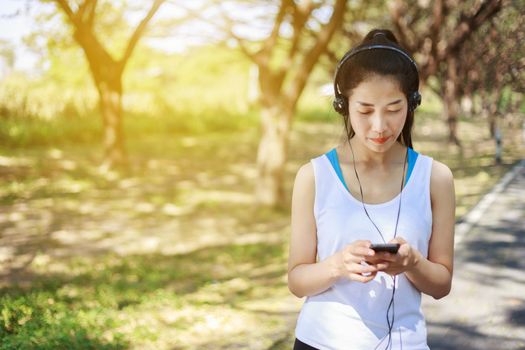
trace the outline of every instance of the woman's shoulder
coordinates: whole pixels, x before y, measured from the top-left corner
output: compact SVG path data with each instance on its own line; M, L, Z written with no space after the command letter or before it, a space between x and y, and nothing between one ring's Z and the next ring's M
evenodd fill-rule
M325 158L329 159L331 157L336 156L335 153L335 148L333 148L323 153L320 153L316 155L309 159L309 161L301 165L298 169L297 174L299 175L301 172L301 176L308 176L313 178L314 174L314 167L316 163L317 165L315 166L319 166L319 162L323 162Z
M312 202L315 195L315 179L313 165L311 161L300 166L297 172L294 183L293 188L293 201L297 202L307 203Z
M337 155L335 146L327 151L318 154L310 158L308 162L302 164L297 170L295 182L301 182L301 185L311 188L315 188L315 175L316 169L319 169L323 167L326 161L331 162L335 160L333 158L337 159Z
M432 159L432 177L436 178L436 179L444 181L453 179L453 174L450 168L445 164L435 159Z
M437 160L433 159L432 158L431 179L430 177L431 189L431 193L438 193L441 191L446 191L452 189L454 180L453 178L453 174L450 168L445 164Z
M447 173L452 174L448 166L429 155L415 150L413 148L409 148L409 152L417 158L425 159L429 167L431 167L431 176L440 178L444 176L446 177Z
M298 169L296 175L296 179L295 181L309 182L314 181L314 172L312 160L301 165Z

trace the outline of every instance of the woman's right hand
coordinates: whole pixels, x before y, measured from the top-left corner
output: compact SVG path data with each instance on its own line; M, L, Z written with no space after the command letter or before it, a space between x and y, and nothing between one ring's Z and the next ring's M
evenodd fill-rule
M366 283L374 279L378 271L384 270L388 267L388 263L382 262L375 264L366 263L366 260L369 259L375 255L374 250L370 249L371 242L367 240L358 240L349 244L332 256L336 271L336 276L346 278L355 281Z

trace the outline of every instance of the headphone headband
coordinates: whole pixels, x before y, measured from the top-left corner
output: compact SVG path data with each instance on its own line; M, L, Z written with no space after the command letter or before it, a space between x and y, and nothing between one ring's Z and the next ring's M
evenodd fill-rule
M347 106L345 97L342 94L343 92L339 90L338 83L338 75L341 67L352 57L361 52L376 49L384 49L394 51L405 57L411 64L416 74L418 87L416 87L416 91L411 92L408 97L409 109L413 112L421 102L421 94L417 91L419 86L419 73L416 62L410 57L410 55L403 50L394 46L381 44L373 44L371 45L365 45L359 46L346 53L337 65L334 77L334 87L335 99L333 104L336 111L345 116L347 112ZM383 33L378 33L375 35L382 34Z

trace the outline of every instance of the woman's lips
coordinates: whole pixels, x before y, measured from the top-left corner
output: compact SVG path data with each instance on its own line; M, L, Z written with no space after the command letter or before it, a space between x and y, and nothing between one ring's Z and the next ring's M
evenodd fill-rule
M391 137L384 137L380 138L371 138L369 139L375 143L379 144L383 144Z

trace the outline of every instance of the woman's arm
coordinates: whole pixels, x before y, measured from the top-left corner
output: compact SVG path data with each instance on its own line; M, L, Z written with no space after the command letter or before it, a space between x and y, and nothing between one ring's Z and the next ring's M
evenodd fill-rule
M406 273L407 278L422 292L430 295L437 299L441 298L449 294L451 287L453 271L454 243L455 213L455 195L453 175L450 169L444 164L434 160L432 170L430 187L432 207L432 233L429 245L428 258L426 259L419 254L420 258L414 269Z
M317 294L329 288L337 279L328 259L322 262L316 263L317 248L316 225L313 210L315 191L315 183L312 163L307 163L300 168L297 173L294 184L292 197L291 220L291 235L289 251L288 270L288 286L290 291L298 297Z
M441 298L449 294L451 287L453 268L454 231L455 221L455 196L453 176L449 168L440 162L434 161L432 167L431 182L430 186L432 207L432 233L429 245L428 258L424 258L420 252L406 243L402 238L392 240L401 244L398 254L390 256L386 253L383 258L390 263L390 267L384 271L393 275L403 272L416 288L423 293L430 295L437 299Z
M372 280L380 269L385 268L385 264L374 266L364 266L360 264L367 254L375 253L369 249L370 241L358 241L354 242L338 252L322 261L316 262L317 250L317 229L313 211L315 194L315 182L312 164L308 163L302 166L297 173L294 185L292 198L291 231L288 266L288 286L290 291L298 297L308 296L321 293L333 285L339 278L344 277L361 282L368 282ZM364 277L362 273L371 273Z

